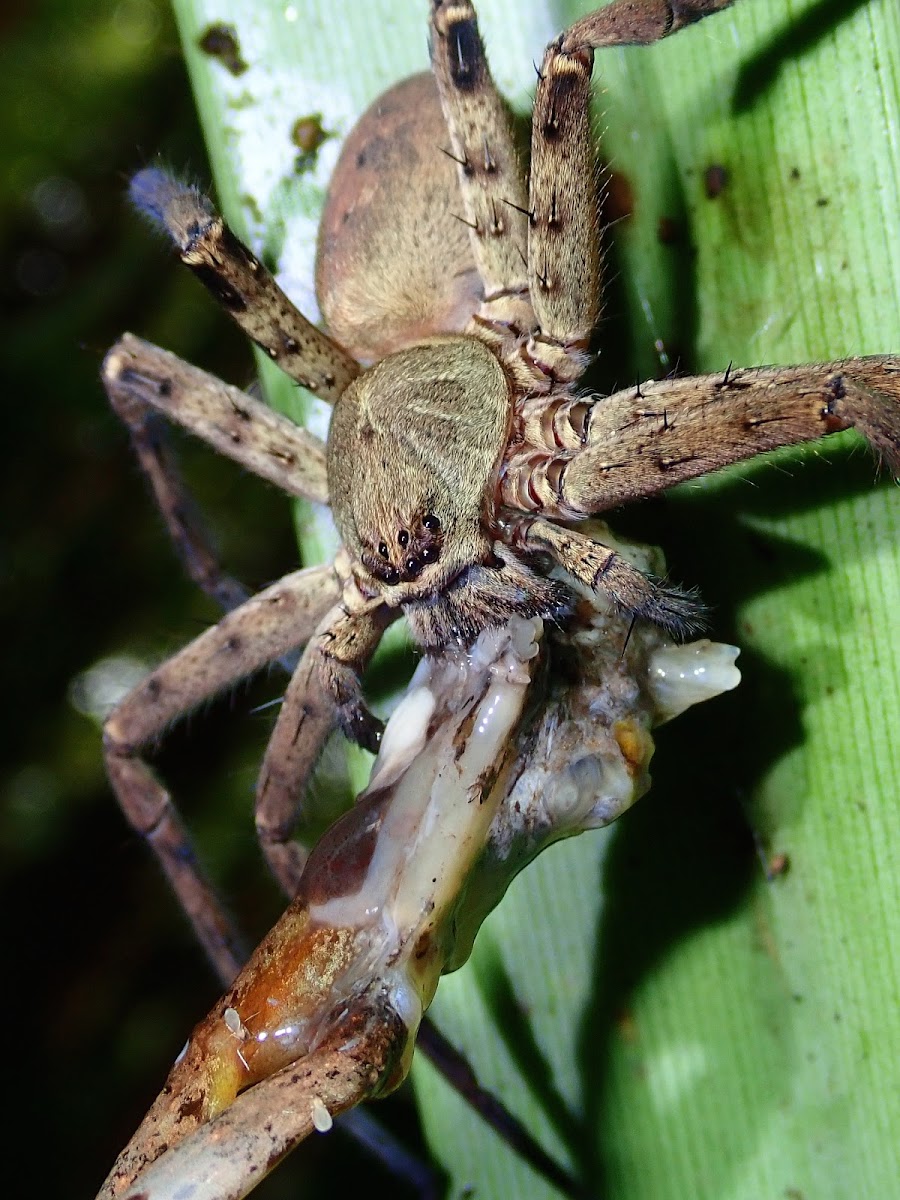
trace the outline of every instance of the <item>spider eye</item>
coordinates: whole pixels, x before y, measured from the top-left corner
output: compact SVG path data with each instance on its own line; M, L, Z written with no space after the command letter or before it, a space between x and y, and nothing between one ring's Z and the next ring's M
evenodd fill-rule
M409 541L409 533L405 530L401 530L398 535L398 541L400 546L404 548L408 545Z
M378 551L381 556L386 559L388 558L388 549L387 545L383 542L381 542L378 547Z
M421 551L420 560L423 563L429 563L435 561L438 556L438 549L434 546L427 546Z
M389 585L396 584L400 578L400 572L392 566L384 575L385 582Z
M428 513L424 517L422 522L425 529L433 533L437 532L440 528L440 521L436 515L432 513Z

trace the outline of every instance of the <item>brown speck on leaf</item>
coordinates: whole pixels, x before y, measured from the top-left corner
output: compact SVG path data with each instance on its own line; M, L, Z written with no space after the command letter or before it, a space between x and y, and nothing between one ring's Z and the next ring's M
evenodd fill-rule
M785 853L778 853L771 856L768 861L766 873L766 878L768 882L772 882L777 878L786 875L790 869L790 857Z
M296 119L291 131L291 140L299 151L294 165L296 174L302 174L315 168L319 148L332 134L323 128L321 114L315 113Z
M798 167L794 165L790 171L789 176L791 180L796 181L800 179L801 173Z
M198 40L198 45L203 52L212 57L217 58L232 75L239 76L248 69L248 64L242 58L235 28L222 22L208 26Z
M610 225L622 220L629 218L633 215L635 207L635 198L633 189L629 178L621 172L611 170L606 177L606 185L604 189L601 204L603 225Z
M714 199L718 197L727 185L729 181L729 175L727 169L722 164L713 164L706 168L704 175L704 183L705 193L708 199Z
M666 216L660 216L657 227L657 238L660 243L664 245L672 245L678 243L681 239L681 227L679 223L671 218Z
M615 1017L615 1026L618 1033L622 1040L630 1044L634 1043L637 1039L638 1034L637 1025L633 1013L630 1009L624 1008L617 1013Z
M768 853L763 837L759 832L754 831L753 837L758 859L762 867L767 882L773 882L778 878L787 874L791 865L789 855L783 852Z
M827 206L830 202L827 197L819 197L816 201L816 206L822 208Z
M322 119L320 112L298 118L295 122L291 132L291 139L295 146L305 154L314 153L330 135L323 128L321 123Z

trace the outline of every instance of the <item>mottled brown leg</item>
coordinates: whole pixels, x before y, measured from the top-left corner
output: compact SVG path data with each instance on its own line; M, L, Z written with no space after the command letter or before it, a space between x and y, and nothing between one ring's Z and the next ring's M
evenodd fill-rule
M524 521L515 529L515 543L526 550L547 553L566 571L586 587L606 595L618 609L659 625L679 637L697 632L703 626L704 610L696 594L667 584L643 573L614 550L577 531L538 518Z
M221 976L230 979L243 961L219 902L195 858L188 837L170 797L141 756L141 751L154 742L170 724L211 696L307 640L339 594L339 585L332 566L312 568L289 575L227 616L152 673L115 708L104 725L104 744L107 770L117 798L132 827L150 843L207 954Z
M674 485L781 446L799 443L853 427L866 437L877 457L895 476L900 475L900 356L876 356L808 366L729 369L723 374L650 382L595 401L586 419L583 449L555 455L549 447L514 458L502 484L506 504L573 520L658 493Z
M269 741L257 783L255 820L258 840L274 877L287 897L293 899L308 855L306 849L293 836L299 817L302 792L323 747L336 724L335 704L331 696L323 691L318 672L319 649L310 642L304 652L283 696L278 718Z
M165 525L184 568L191 579L226 612L232 611L250 597L247 589L221 569L193 500L183 482L168 439L163 417L129 394L128 385L107 380L110 399L115 410L128 427L132 443L140 465L149 482Z
M575 352L570 371L572 379L581 374L589 339L599 315L601 280L601 258L598 210L597 166L589 118L590 81L594 53L588 48L565 53L559 43L552 43L545 52L538 79L533 113L528 252L528 274L532 303L540 325L537 349L545 341Z
M628 45L649 45L706 17L730 7L735 0L614 0L612 2L574 23L559 39L559 44L564 53L572 53L583 48L598 48Z
M294 380L324 399L334 402L361 369L354 359L335 342L308 321L281 290L270 273L228 227L203 195L158 169L150 167L133 176L129 194L135 206L171 237L182 259L239 326L257 344Z
M289 494L322 503L329 501L324 446L319 439L246 393L189 364L174 355L130 334L124 334L105 356L101 376L114 409L138 439L148 410L158 412L198 437L220 453Z
M530 184L529 280L532 302L542 330L535 349L540 358L542 340L548 341L548 367L565 379L565 364L553 357L552 344L559 344L575 355L570 377L577 377L589 339L600 312L601 264L598 212L597 167L589 118L590 84L595 49L630 44L649 44L729 5L733 0L616 0L581 20L547 47L541 66L534 104Z
M473 6L466 0L431 0L432 65L447 126L451 153L457 163L462 206L461 218L469 225L474 257L484 286L488 312L495 301L511 299L530 316L525 254L527 231L525 175L516 152L510 111L492 81ZM504 306L515 312L515 304Z
M290 682L263 761L257 790L256 817L258 837L273 873L287 895L293 896L308 854L292 836L297 823L303 789L326 739L335 727L340 727L347 737L369 749L376 751L382 726L365 706L360 679L388 624L400 614L380 606L373 608L360 600L351 581L345 588L342 603L329 610L312 637Z

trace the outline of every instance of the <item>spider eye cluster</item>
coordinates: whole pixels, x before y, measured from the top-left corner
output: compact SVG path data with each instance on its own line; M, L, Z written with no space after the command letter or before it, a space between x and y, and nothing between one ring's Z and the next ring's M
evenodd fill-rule
M441 551L441 522L435 513L429 512L420 518L409 523L409 527L403 526L397 531L394 542L402 553L395 558L387 541L381 540L377 546L378 559L374 558L366 564L375 576L390 586L402 582L410 582L416 578L426 566L439 560Z

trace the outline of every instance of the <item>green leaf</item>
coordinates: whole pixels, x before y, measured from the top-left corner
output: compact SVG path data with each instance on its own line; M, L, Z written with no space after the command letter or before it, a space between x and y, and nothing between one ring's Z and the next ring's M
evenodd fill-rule
M654 791L613 830L557 846L524 873L482 933L472 963L441 984L434 1012L442 1027L470 1056L479 1074L598 1195L629 1200L886 1197L900 1176L900 1004L900 827L894 814L900 761L898 497L851 434L817 447L786 452L687 487L640 518L665 545L674 574L700 584L713 609L713 633L742 645L743 686L660 732ZM900 349L900 11L893 0L741 0L734 8L658 46L598 53L598 118L624 216L612 232L612 280L604 330L610 384L661 370L654 344L687 369L724 372L729 363L794 362ZM286 285L310 316L314 225L341 139L364 106L394 79L427 66L425 1L183 3L179 18L221 200L231 220L278 264ZM427 1133L457 1195L540 1197L552 1194L420 1063L415 1078ZM527 111L535 61L547 39L591 6L578 0L481 0L478 12L497 78L520 112ZM234 25L247 71L236 76L197 47L212 19ZM298 118L318 114L329 137L298 172L291 131ZM296 390L266 372L271 401L300 416ZM791 869L767 882L761 859L786 854ZM324 549L328 527L320 521L314 540Z

